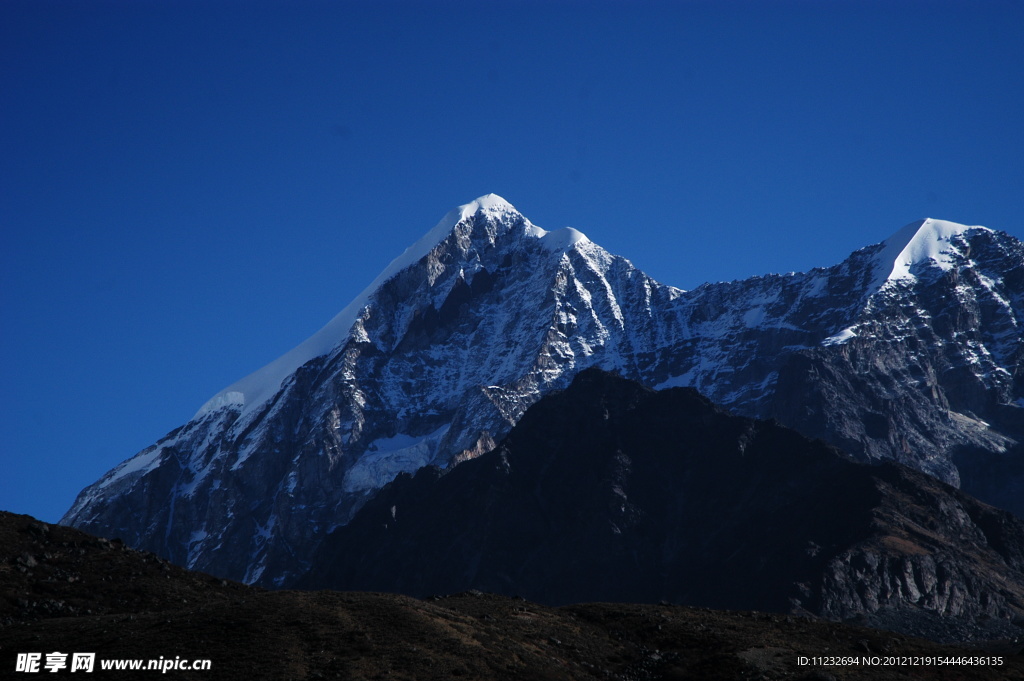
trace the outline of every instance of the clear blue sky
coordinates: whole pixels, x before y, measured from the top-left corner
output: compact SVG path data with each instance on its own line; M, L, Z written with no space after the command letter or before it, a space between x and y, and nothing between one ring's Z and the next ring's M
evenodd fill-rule
M396 256L453 207L490 191L502 195L542 228L573 226L662 281L688 289L704 282L827 265L923 216L984 225L1024 237L1024 8L1016 2L278 2L68 2L3 0L0 11L0 507L56 522L81 488L183 422L214 393L290 349L324 324Z

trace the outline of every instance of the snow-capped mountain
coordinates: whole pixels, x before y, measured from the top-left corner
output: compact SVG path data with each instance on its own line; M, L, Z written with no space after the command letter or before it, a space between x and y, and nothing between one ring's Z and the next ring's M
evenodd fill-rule
M319 332L284 356L212 397L193 418L83 491L62 522L162 554L189 567L250 582L285 585L304 571L319 542L397 474L431 464L450 465L488 450L542 394L566 386L581 369L598 365L654 387L691 386L744 415L771 417L814 436L824 437L862 458L895 458L955 484L961 469L1020 471L1019 442L1024 436L1024 245L1004 233L929 219L909 225L881 244L859 250L839 265L798 274L764 276L685 291L661 284L570 228L549 232L537 227L501 198L490 194L453 211L388 267L368 288ZM998 501L1018 499L1010 490L1024 475L1000 474L984 483Z

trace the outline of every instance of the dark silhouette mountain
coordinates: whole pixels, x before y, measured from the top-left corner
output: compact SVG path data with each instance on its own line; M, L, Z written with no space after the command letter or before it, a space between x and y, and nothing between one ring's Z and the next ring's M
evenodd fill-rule
M397 592L421 596L476 588L551 604L595 601L670 602L707 607L802 612L843 620L857 616L920 634L937 627L966 632L976 626L1015 631L1009 621L1024 614L1024 523L924 474L893 463L871 466L854 462L830 446L770 422L734 416L687 388L656 391L595 369L581 372L567 390L540 399L494 451L445 472L432 467L398 477L325 541L303 586Z
M185 680L320 679L514 680L637 681L652 679L699 679L711 681L754 678L808 680L863 678L863 666L824 666L813 658L831 656L838 659L929 658L937 662L909 667L873 666L870 678L883 680L907 678L975 681L1022 678L1024 669L1019 643L992 643L983 648L944 645L882 631L803 618L746 612L721 612L666 605L588 604L553 609L525 601L475 592L422 601L392 594L268 591L181 570L154 555L68 528L48 525L29 517L0 512L0 677L21 678L52 676L42 667L52 653L96 653L93 672L72 673L67 667L52 675L59 678L169 678ZM102 664L117 661L210 661L209 670L105 671ZM16 672L19 654L39 654L39 674ZM971 661L953 669L937 664L939 659Z

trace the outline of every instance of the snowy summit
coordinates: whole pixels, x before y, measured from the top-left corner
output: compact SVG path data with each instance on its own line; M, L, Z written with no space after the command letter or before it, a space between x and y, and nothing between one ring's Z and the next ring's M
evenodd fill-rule
M571 227L549 232L530 223L506 199L491 193L451 210L433 228L396 258L354 299L323 327L309 338L276 360L220 391L199 409L192 419L198 419L225 406L241 409L242 415L248 414L274 396L288 377L297 369L311 360L331 352L348 337L359 315L375 291L388 280L426 256L448 237L457 225L478 214L486 215L500 223L507 222L509 217L515 216L524 222L524 234L537 238L551 251L562 251L587 240L586 236Z

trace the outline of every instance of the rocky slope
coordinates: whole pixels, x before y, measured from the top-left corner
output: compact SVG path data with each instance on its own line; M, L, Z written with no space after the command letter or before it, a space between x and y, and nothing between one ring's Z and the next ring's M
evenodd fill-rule
M1024 306L1024 245L1006 234L933 220L911 224L883 243L860 250L838 265L801 274L771 275L684 291L655 282L623 258L608 253L573 229L545 232L492 194L453 211L391 266L319 333L278 360L213 397L192 419L85 489L61 522L158 553L178 563L247 582L284 585L305 571L318 544L396 474L466 460L490 449L542 394L565 387L580 370L597 365L654 386L694 386L718 403L748 416L769 417L839 445L862 460L894 459L1024 514L1024 461L1017 443L1024 441L1024 347L1020 322Z
M397 478L324 542L306 586L401 592L419 596L475 588L552 604L594 601L669 602L718 608L788 611L844 619L860 616L914 633L985 631L1016 634L1012 621L1024 615L1024 521L982 503L926 475L892 463L872 466L853 462L834 449L778 425L727 414L691 389L652 390L592 368L578 375L567 391L547 396L530 408L497 449L446 472L431 468Z
M49 653L96 653L95 668L88 678L137 678L161 675L157 672L103 671L102 664L117 660L209 660L210 670L167 671L167 678L235 680L268 679L512 679L629 681L697 678L710 680L745 678L811 680L869 678L966 679L1016 679L1024 675L1020 643L988 643L984 648L944 645L882 631L803 618L744 612L720 612L665 605L588 604L554 609L515 599L474 592L422 601L399 595L358 593L267 591L176 569L156 557L67 528L47 525L29 517L0 513L0 670L11 678L35 676L16 672L19 653L39 653L41 670ZM824 666L813 658L826 656L865 663ZM60 678L82 676L66 668L51 674ZM885 658L905 660L905 666L882 666Z

